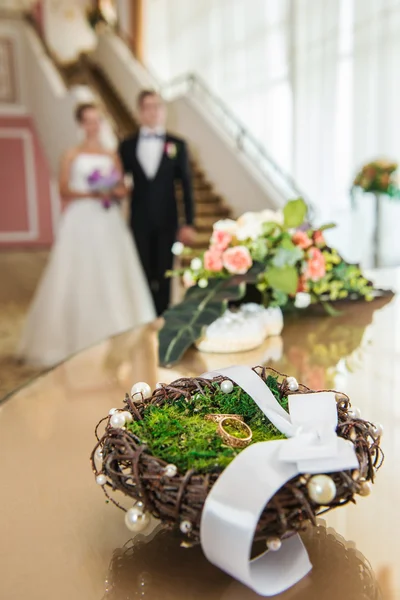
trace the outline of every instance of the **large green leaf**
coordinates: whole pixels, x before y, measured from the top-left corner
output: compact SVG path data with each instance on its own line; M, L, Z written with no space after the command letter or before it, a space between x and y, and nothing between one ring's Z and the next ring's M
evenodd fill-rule
M159 334L159 361L161 366L169 366L180 360L186 350L202 335L203 329L222 315L226 308L228 301L239 300L244 296L246 288L243 276L226 280L217 279L210 280L207 288L203 289L196 286L189 289L183 301L169 309L164 314L165 323Z
M303 224L307 213L307 206L303 199L301 198L295 200L289 201L285 206L283 210L284 218L284 224L286 228L296 228Z
M285 266L281 268L276 267L272 267L268 269L266 274L268 282L270 287L281 292L288 294L295 294L298 286L298 274L296 268L293 266Z

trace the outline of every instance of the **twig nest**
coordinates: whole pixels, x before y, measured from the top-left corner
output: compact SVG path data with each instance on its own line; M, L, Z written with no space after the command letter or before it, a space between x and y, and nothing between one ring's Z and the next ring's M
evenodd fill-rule
M96 482L112 502L125 511L124 507L114 499L113 492L118 490L135 501L135 505L125 513L125 523L132 533L142 531L147 527L151 513L169 528L176 528L185 538L185 543L194 544L200 542L200 526L203 508L209 493L225 468L243 448L230 446L217 434L218 422L208 418L212 415L242 418L245 425L252 428L254 442L267 442L272 439L281 439L283 434L276 430L275 438L270 433L273 426L262 412L254 412L255 403L241 388L225 377L219 376L212 379L182 378L156 388L153 393L146 382L135 383L123 407L114 410L101 421L105 431L97 440L91 459ZM349 471L315 474L300 473L279 489L261 513L253 541L262 541L271 552L280 548L281 540L306 527L308 522L314 522L323 507L328 510L354 500L356 496L367 496L383 459L380 443L383 428L362 419L358 410L351 407L349 398L340 392L336 392L337 427L336 434L354 447L359 466ZM314 392L292 378L265 367L254 367L254 371L270 389L283 408L287 411L288 395ZM161 424L164 438L156 438L154 424ZM227 429L228 435L244 435L243 431ZM182 426L181 415L189 419L187 428ZM210 439L216 444L211 449L214 453L210 458ZM187 449L183 460L182 448Z

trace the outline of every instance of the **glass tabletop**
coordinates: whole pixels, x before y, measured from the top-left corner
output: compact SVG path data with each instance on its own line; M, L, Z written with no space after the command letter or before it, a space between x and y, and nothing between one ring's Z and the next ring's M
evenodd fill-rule
M283 336L269 339L258 349L240 354L212 355L190 350L181 362L170 369L157 367L157 332L161 322L156 322L106 341L77 355L16 393L0 405L0 448L2 479L0 507L0 597L9 600L90 600L144 598L150 600L245 600L258 597L207 562L199 548L180 548L178 537L165 531L154 521L149 532L135 537L126 529L122 512L106 502L90 471L89 455L95 443L94 427L112 406L121 406L124 394L137 381L147 381L153 388L157 381L169 382L180 376L194 376L211 369L236 364L267 364L316 389L331 387L346 392L365 417L386 427L382 443L386 458L370 496L324 516L324 521L303 535L313 566L311 574L278 598L304 600L400 599L400 538L398 510L400 495L397 461L400 457L400 298L389 301L384 298L368 304L350 303L340 316L334 318L318 314L286 317ZM400 290L400 270L389 270L378 273L378 284Z

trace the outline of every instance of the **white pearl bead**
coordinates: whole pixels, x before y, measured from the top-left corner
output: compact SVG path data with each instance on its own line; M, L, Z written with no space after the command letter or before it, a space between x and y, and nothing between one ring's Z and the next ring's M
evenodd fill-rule
M130 412L129 411L125 411L121 414L123 414L125 418L125 422L127 423L131 423L133 420L133 418Z
M311 477L307 485L308 494L311 500L320 505L326 505L332 502L336 496L336 486L332 478L326 475L318 475Z
M373 435L375 438L379 438L383 435L384 429L383 431L383 426L380 424L376 424L373 429Z
M348 416L352 419L359 419L361 416L361 412L359 408L355 407L352 406L348 411Z
M282 543L280 539L278 538L269 538L266 543L267 545L268 550L275 552L275 551L279 551L282 545Z
M111 416L117 412L118 412L118 409L116 408L111 408L109 411L109 415Z
M360 496L365 496L363 497L369 496L372 490L372 486L371 482L367 481L366 481L361 484L361 486L359 492L358 492Z
M128 529L133 532L140 532L144 530L148 526L150 519L148 513L144 513L141 508L136 507L132 507L126 512L125 517L125 523Z
M287 377L287 383L289 390L293 392L298 390L299 389L299 385L295 377Z
M192 529L192 525L190 521L186 520L185 520L181 522L180 527L181 532L185 534L189 533Z
M120 428L124 426L125 424L125 417L123 413L119 412L114 414L113 414L110 419L110 425L115 428Z
M101 486L105 485L107 481L107 479L105 475L103 474L99 474L96 478L96 483Z
M95 458L100 461L102 461L103 455L102 450L100 445L96 450L95 453Z
M137 382L132 386L131 393L132 398L134 402L139 403L151 397L152 393L151 387L145 382Z
M170 464L166 466L163 471L165 476L169 477L173 478L172 477L176 476L176 475L178 471L177 466L173 464Z
M205 279L203 278L198 281L198 285L199 287L204 289L205 288L208 286L208 281Z
M232 392L234 386L233 385L232 381L228 380L225 380L221 382L221 391L226 394L228 394Z

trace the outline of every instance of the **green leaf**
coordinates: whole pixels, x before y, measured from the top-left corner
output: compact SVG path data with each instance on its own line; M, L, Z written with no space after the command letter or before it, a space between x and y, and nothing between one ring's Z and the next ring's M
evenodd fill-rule
M284 224L286 228L296 228L303 224L307 213L307 206L303 199L301 198L295 200L289 201L285 206L283 210L284 218Z
M337 224L332 222L324 225L321 225L323 226L317 228L317 230L322 231L320 232L324 231L338 227L337 226Z
M330 303L326 302L322 302L324 308L328 315L331 316L335 317L343 315L342 314L342 312L334 308Z
M223 314L227 306L228 301L241 299L245 293L245 277L224 280L218 279L210 280L207 288L203 289L196 286L189 289L183 301L169 309L164 314L165 323L159 334L159 361L162 366L169 366L180 360L184 353L202 334L203 328L209 325Z
M287 266L294 266L298 261L302 259L304 254L302 249L296 247L294 245L292 249L278 248L271 262L274 267L281 268Z
M287 294L295 294L298 286L298 274L296 268L293 266L286 266L281 268L273 267L267 270L267 275L269 286L274 289Z

